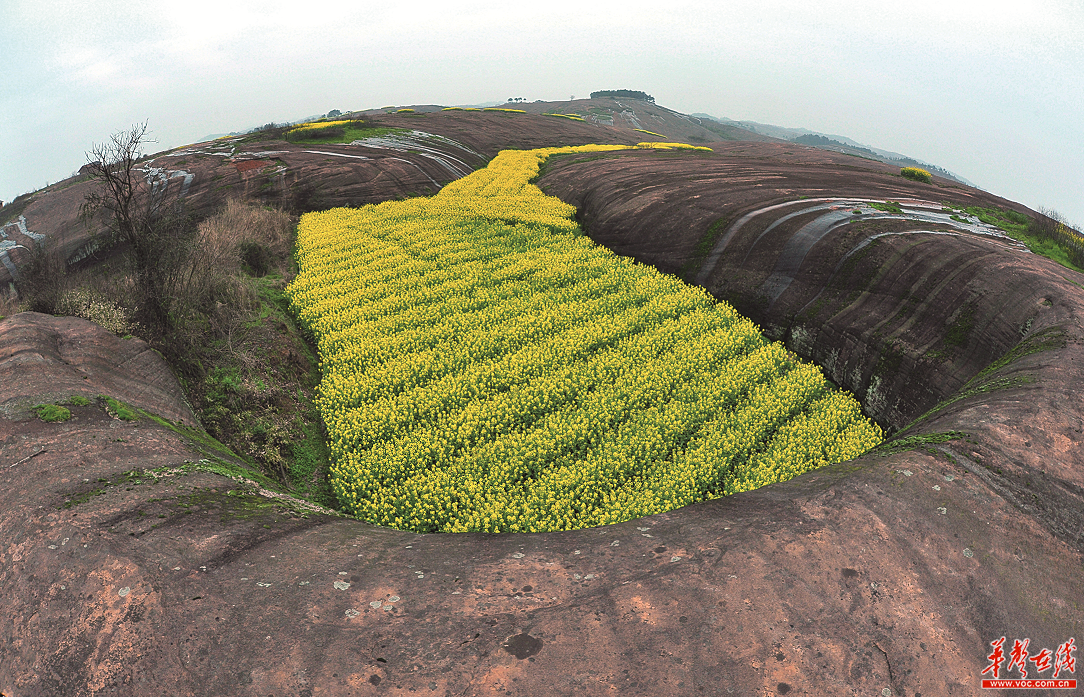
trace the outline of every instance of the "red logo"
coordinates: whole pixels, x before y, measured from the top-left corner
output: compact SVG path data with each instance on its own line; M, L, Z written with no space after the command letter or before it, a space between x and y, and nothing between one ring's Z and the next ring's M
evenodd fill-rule
M989 643L993 650L986 658L991 662L982 672L983 676L990 676L982 680L982 688L1049 689L1076 689L1078 680L1065 677L1064 673L1075 673L1075 639L1071 638L1062 644L1053 652L1045 648L1033 656L1029 656L1028 647L1031 639L1015 640L1008 654L1008 664L1003 670L1002 666L1006 658L1005 648L1006 636ZM1039 675L1029 679L1028 663L1034 664L1034 671ZM1019 678L1012 678L1007 674L1015 669L1019 674ZM1052 674L1047 678L1040 675L1053 668Z

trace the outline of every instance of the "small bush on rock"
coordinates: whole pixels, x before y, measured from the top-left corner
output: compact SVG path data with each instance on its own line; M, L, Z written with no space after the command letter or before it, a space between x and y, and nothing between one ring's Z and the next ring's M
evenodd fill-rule
M905 167L901 169L901 175L905 178L924 183L932 184L932 175L927 171L923 169L915 167Z

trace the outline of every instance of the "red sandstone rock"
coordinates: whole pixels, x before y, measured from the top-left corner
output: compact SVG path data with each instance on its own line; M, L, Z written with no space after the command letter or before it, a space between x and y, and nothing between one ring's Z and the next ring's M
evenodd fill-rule
M77 320L21 315L0 322L0 589L0 691L5 695L282 695L455 694L977 695L990 642L1004 635L1051 649L1084 630L1081 530L1084 526L1081 385L1084 362L1081 276L1033 256L972 237L887 237L847 279L824 271L872 232L845 226L815 246L776 302L758 302L757 294L800 227L782 223L752 245L772 221L764 219L725 249L705 285L744 306L755 319L813 355L829 355L866 395L887 337L905 343L896 379L882 379L885 414L900 425L955 394L990 361L1024 340L1049 338L1043 349L1008 363L979 384L1002 386L959 398L907 433L955 433L952 439L893 454L872 454L763 489L607 528L531 535L416 535L261 501L219 474L170 472L201 455L175 432L149 421L117 422L96 406L74 407L71 421L50 425L30 417L24 405L66 392L86 374L85 394L108 392L129 403L183 420L183 399L153 354L120 359L124 343ZM770 154L749 144L712 157L629 155L551 166L541 184L577 203L593 237L627 254L675 270L696 259L696 244L712 222L802 194L899 197L928 192L871 164L852 169L817 151ZM960 303L973 302L971 329L942 364L924 365L917 351L944 336ZM797 322L798 310L823 291L834 293L814 322ZM979 191L945 188L933 192L988 203Z

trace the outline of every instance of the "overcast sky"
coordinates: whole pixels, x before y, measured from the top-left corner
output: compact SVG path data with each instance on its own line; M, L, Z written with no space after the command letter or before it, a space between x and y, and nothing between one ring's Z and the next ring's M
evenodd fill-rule
M338 110L424 103L465 104L514 98L561 100L603 89L643 89L665 107L841 135L943 166L994 193L1033 207L1055 208L1079 227L1084 224L1084 3L1079 0L910 0L900 3L856 1L662 2L563 2L350 2L343 0L192 0L0 0L0 199L6 200L69 176L85 162L84 152L114 131L147 120L160 149L190 143L202 136Z

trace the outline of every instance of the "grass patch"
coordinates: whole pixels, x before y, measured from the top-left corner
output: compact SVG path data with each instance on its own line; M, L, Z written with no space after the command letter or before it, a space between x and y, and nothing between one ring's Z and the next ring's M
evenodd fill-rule
M1067 251L1063 246L1054 241L1031 238L1029 239L1021 239L1033 253L1049 258L1063 266L1078 272L1084 273L1084 264L1080 264L1074 263Z
M1027 216L1017 212L1000 209L977 207L971 206L963 210L969 214L979 219L983 223L997 227L1010 234L1026 234L1029 221Z
M889 455L910 450L923 449L927 446L957 440L962 440L968 437L968 433L957 431L949 431L929 434L921 434L898 438L886 442L875 448L874 452L883 455Z
M136 409L112 397L105 395L99 395L98 398L103 404L107 412L113 417L123 421L134 421L140 418Z
M902 210L899 203L891 201L887 201L883 203L874 202L867 204L872 207L883 212L898 214L902 214Z
M90 404L90 400L85 397L79 395L75 395L70 397L67 401L68 404L76 406L87 406Z
M71 414L70 410L62 406L53 404L39 404L32 408L40 420L51 423L64 422L71 418Z
M999 228L1010 237L1025 244L1033 253L1049 258L1068 268L1084 273L1084 238L1055 217L1043 216L1034 220L1016 211L995 208L969 207L964 210L982 222Z
M286 133L285 137L288 142L302 143L315 145L320 144L350 143L357 140L386 136L390 134L410 132L406 129L383 127L372 122L356 120L347 122L343 125L324 128L308 129L304 131L291 131Z

